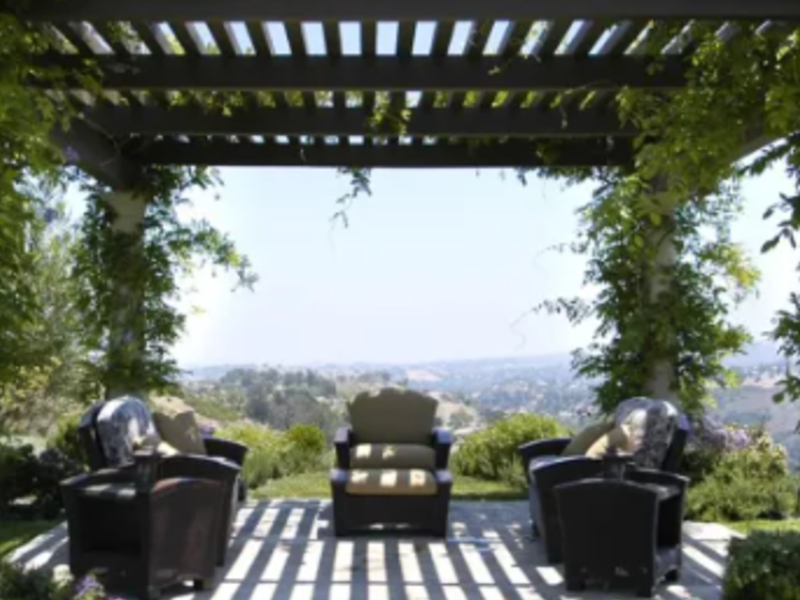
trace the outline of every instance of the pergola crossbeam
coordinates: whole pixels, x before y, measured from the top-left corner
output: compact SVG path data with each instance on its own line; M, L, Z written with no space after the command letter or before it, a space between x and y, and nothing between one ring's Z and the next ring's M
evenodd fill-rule
M74 120L67 130L59 128L50 133L52 140L62 151L67 161L75 164L98 180L112 188L129 189L139 182L141 175L141 165L138 161L127 156L122 148L116 147L110 139L82 120Z
M400 129L374 127L370 122L371 112L359 109L336 110L332 108L309 111L302 109L267 109L245 110L226 115L193 107L158 108L97 107L83 110L86 118L95 123L103 130L115 136L138 135L148 136L167 135L207 136L211 135L318 136L356 136L403 135L413 137L522 137L577 138L611 136L633 136L637 131L629 125L622 125L614 112L599 113L592 111L484 110L480 109L413 111L407 124Z
M678 89L685 84L685 65L681 58L668 58L656 73L650 71L651 61L641 57L588 57L580 61L568 56L556 56L541 60L531 58L509 61L494 57L471 59L463 57L408 57L345 57L337 59L334 65L327 57L313 57L205 56L194 58L182 56L99 56L94 59L102 74L102 87L113 90L202 90L229 91L262 90L403 91L407 90L468 92L485 90L500 91L564 90L580 88L588 90L618 89L624 86L656 90ZM82 68L84 58L68 55L43 57L42 62L69 70Z
M617 143L610 147L603 144L566 144L547 147L544 154L537 151L539 147L530 143L516 143L485 145L454 144L440 143L435 145L361 146L322 145L232 144L223 142L189 143L162 141L144 147L137 156L147 164L186 165L313 167L337 167L346 166L370 168L449 168L511 167L629 165L633 155L630 143Z
M125 1L109 0L39 0L28 9L27 16L35 20L110 21L147 21L152 22L177 21L306 21L337 20L342 21L467 20L578 19L752 19L800 19L800 4L795 0L498 0L402 0L352 0L342 1L320 0L293 0L285 2L258 0L148 0Z

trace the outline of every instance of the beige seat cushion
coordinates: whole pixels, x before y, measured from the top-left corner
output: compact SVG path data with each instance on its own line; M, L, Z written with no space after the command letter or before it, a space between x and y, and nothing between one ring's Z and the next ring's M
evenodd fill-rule
M412 469L435 470L435 452L433 447L415 444L358 444L351 449L351 468L358 469Z
M364 392L355 397L348 405L348 411L352 428L357 443L406 443L428 445L431 441L438 403L435 399L415 391L387 388L377 392Z
M631 441L629 428L624 425L619 425L614 427L611 431L599 437L597 441L593 444L586 453L586 456L592 458L600 458L612 447L622 452L629 452Z
M435 477L430 471L415 469L402 470L394 469L360 469L351 471L348 475L348 481L345 488L347 493L353 495L378 496L427 496L436 495L437 489Z
M161 440L181 453L190 454L207 454L203 440L193 411L185 411L172 416L157 412L152 415Z
M610 432L614 428L614 424L611 420L590 425L574 436L562 453L562 456L574 456L585 455L588 451L600 437Z

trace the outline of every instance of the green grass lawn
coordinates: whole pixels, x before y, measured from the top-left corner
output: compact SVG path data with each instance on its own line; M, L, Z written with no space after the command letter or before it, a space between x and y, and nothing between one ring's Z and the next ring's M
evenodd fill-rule
M40 534L43 533L56 526L58 523L54 521L0 521L0 558L5 556L17 548L25 544Z
M330 499L329 471L302 474L274 480L252 492L252 498L257 499L293 498L300 499ZM483 501L498 500L519 500L525 497L524 493L519 490L501 482L487 481L461 476L456 476L454 481L453 500Z
M734 530L744 534L748 534L756 530L781 531L800 531L800 518L780 521L770 520L760 520L726 523L727 526Z

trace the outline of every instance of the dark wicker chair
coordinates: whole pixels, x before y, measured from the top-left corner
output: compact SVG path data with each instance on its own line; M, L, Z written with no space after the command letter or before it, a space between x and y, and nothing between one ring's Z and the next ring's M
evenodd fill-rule
M621 580L620 573L627 573L639 596L650 597L655 593L655 587L660 580L677 581L680 576L682 557L681 550L685 495L689 480L680 476L657 471L633 470L628 473L625 480L589 479L563 485L556 488L554 493L561 525L566 588L570 591L582 591L589 582L615 583Z
M437 401L417 393L397 390L383 390L378 395L362 394L349 405L353 427L340 428L335 437L336 467L331 474L335 533L339 536L364 531L375 525L403 526L439 537L446 536L452 480L448 467L452 438L448 431L433 426ZM396 481L396 485L376 486L365 494L351 489L358 474L376 480L385 473ZM427 491L421 495L408 488L412 470L424 481ZM413 453L421 454L423 460L415 464ZM412 451L411 458L403 453L407 451Z
M223 528L225 487L222 483L208 479L180 478L164 478L151 482L143 488L125 470L111 469L74 477L61 484L68 522L70 571L77 579L93 571L106 574L113 585L133 592L142 600L152 600L159 597L160 589L189 580L193 581L196 589L205 589L213 578L218 556L219 531Z
M600 476L603 468L601 460L583 456L567 457L559 456L570 442L570 438L557 438L524 444L519 450L528 484L530 514L533 535L543 538L548 559L552 563L558 563L562 560L560 522L553 492L556 487L568 483ZM680 467L688 433L685 424L680 424L673 434L672 441L661 467L664 472L677 472Z
M207 479L219 482L223 485L224 495L222 522L217 534L218 564L224 564L236 512L237 498L241 499L243 486L240 475L241 467L247 452L247 447L234 442L212 438L205 438L204 442L209 455L179 455L162 458L159 464L159 478L190 478ZM109 469L109 462L104 452L96 425L96 421L104 403L100 403L92 407L83 415L79 427L79 434L88 458L90 468L94 471ZM133 463L118 469L131 479L134 475Z

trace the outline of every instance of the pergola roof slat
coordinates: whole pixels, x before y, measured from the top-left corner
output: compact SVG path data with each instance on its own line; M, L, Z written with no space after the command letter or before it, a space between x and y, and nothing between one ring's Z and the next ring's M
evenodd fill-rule
M292 0L288 2L267 2L259 0L138 0L131 2L104 0L39 0L26 11L28 18L44 20L127 21L248 21L327 20L350 21L368 20L381 21L479 20L558 19L604 18L613 19L651 18L656 19L800 19L800 4L795 0L613 0L441 0L349 0L342 2L327 0Z
M213 21L208 23L209 30L222 56L230 57L238 55L242 53L235 36L229 24L223 22Z
M397 146L321 146L238 144L221 142L201 143L186 143L164 141L145 146L135 157L149 164L184 165L320 167L354 166L372 168L442 168L515 167L625 165L632 160L631 144L619 143L607 148L604 143L592 144L577 144L563 143L555 147L548 147L547 160L537 152L537 145L529 142L513 142L488 146L472 146L465 144L443 144L416 146L401 145Z
M271 54L271 50L265 30L263 21L248 21L246 24L246 28L255 52L257 54L267 56Z
M177 39L183 49L185 56L196 57L201 56L202 39L201 41L192 27L182 22L170 22L169 27Z
M299 136L305 134L313 136L348 136L381 135L380 131L372 129L369 124L370 112L360 109L336 110L272 109L242 110L229 115L210 113L195 107L177 107L170 109L148 108L98 107L84 109L85 117L109 134L121 136L133 135L242 135ZM519 137L578 138L612 136L633 136L637 132L629 125L622 125L615 113L608 112L598 113L591 111L523 111L493 110L487 113L479 108L454 111L439 109L412 112L403 135L415 137L438 135L460 137Z
M135 32L150 53L155 56L162 56L167 54L168 41L160 29L155 25L149 23L139 22L134 22L132 25Z
M102 84L107 89L190 90L321 90L350 91L354 90L395 91L549 90L577 88L594 89L617 89L624 86L661 90L677 89L685 83L683 59L676 57L665 58L664 69L656 73L649 72L650 61L646 58L630 56L592 56L579 61L567 56L556 56L546 60L521 60L505 63L496 57L483 57L474 61L463 57L416 57L412 60L385 56L368 59L360 57L344 57L337 60L334 69L328 57L274 57L242 56L232 60L217 56L206 56L199 60L178 56L132 56L128 57L98 56L96 61L103 74ZM68 69L81 67L81 58L65 55L48 57L42 61Z

